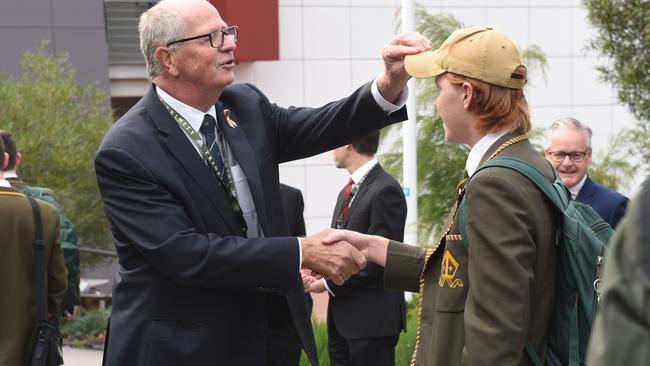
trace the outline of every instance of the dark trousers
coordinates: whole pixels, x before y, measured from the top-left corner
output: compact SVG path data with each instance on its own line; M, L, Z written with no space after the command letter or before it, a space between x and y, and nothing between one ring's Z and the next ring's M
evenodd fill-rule
M293 329L283 329L281 330L268 330L267 335L266 366L298 366L302 350L300 341L297 335Z
M390 336L358 339L351 339L343 337L338 331L331 318L328 322L328 333L329 337L328 346L331 366L395 366L395 347L399 338L399 334Z

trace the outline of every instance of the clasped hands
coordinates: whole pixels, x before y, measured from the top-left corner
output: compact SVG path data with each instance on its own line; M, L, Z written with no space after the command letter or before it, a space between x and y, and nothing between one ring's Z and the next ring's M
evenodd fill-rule
M377 236L363 234L347 230L326 229L311 237L301 238L302 254L303 259L301 273L306 291L320 292L324 291L321 278L329 279L337 285L341 285L354 274L366 266L367 261L372 261L384 267L385 263L388 239Z

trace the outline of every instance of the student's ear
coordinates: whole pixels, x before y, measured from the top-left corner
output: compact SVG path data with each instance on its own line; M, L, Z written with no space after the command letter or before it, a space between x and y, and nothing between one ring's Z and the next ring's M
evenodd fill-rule
M475 90L472 84L466 81L467 82L463 82L462 86L464 94L463 101L463 105L464 109L469 110L472 105L474 98L474 94Z
M14 165L14 170L16 170L17 171L20 166L20 165L22 161L22 156L20 152L16 153Z

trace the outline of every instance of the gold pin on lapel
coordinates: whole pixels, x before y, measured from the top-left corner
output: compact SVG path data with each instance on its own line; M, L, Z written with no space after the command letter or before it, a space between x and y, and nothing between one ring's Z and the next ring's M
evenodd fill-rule
M224 109L223 113L226 120L228 124L231 128L237 128L238 126L236 122L232 119L230 117L230 110L228 109Z

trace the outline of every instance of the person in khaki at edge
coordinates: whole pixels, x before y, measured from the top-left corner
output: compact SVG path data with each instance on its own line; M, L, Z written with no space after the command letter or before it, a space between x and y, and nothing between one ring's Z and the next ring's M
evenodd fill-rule
M0 244L2 252L0 259L0 319L0 366L26 365L29 361L36 338L36 311L34 285L34 251L35 229L34 218L31 205L24 194L11 186L0 169ZM59 215L54 207L40 200L36 200L41 213L43 236L45 244L44 256L45 270L47 277L47 310L49 319L53 321L57 319L60 305L67 288L67 271L64 264L63 254L59 241ZM5 152L4 145L0 138L0 168L5 167L8 161L8 156Z
M315 292L322 292L326 290L330 293L328 311L328 349L332 366L391 366L395 364L395 346L398 342L400 331L405 328L405 304L403 292L383 289L383 268L370 262L366 267L340 286L331 281L323 280L311 282L310 291ZM332 220L332 228L343 228L369 234L381 235L394 240L403 240L404 228L407 211L406 203L402 188L396 180L385 171L374 157L378 147L380 135L378 130L352 143L333 150L333 157L337 168L347 169L351 176L345 188L339 193Z
M252 84L233 84L239 28L227 24L213 5L204 0L162 0L142 14L139 24L140 44L152 84L146 94L106 132L95 158L95 170L105 212L109 222L118 257L121 281L115 287L105 351L105 365L195 365L235 365L239 366L284 365L287 354L271 345L273 330L294 330L313 365L319 363L299 269L308 268L340 284L365 265L365 257L348 243L340 242L334 247L322 245L320 234L304 238L291 237L280 196L278 164L327 151L407 117L404 104L409 76L403 68L403 56L427 50L431 43L417 33L396 36L382 51L384 69L381 74L346 97L317 108L299 107L283 108L273 103ZM270 302L286 308L287 318L271 310Z
M588 167L592 160L592 152L591 145L592 131L590 127L571 117L567 117L554 121L548 130L548 146L545 151L546 158L557 170L564 184L569 190L573 199L590 206L607 222L615 229L618 223L625 213L629 199L621 194L610 189L598 183L588 176Z
M413 76L423 78L434 77L439 88L436 106L442 119L447 141L472 147L466 163L466 173L471 179L466 187L460 182L458 199L464 196L466 203L466 230L468 246L464 246L455 205L439 241L430 249L403 244L377 236L371 236L349 231L330 233L324 240L328 242L344 239L361 249L375 263L385 266L384 283L387 288L420 292L418 335L413 360L415 365L447 366L462 365L532 365L524 348L529 340L537 354L544 360L555 291L556 273L556 234L558 227L552 206L530 181L517 172L503 168L488 168L475 173L478 167L495 156L514 157L535 165L553 182L553 168L531 145L524 135L531 129L528 107L523 90L527 74L517 47L506 35L489 28L468 28L455 31L437 50L407 57L405 63L407 71Z

